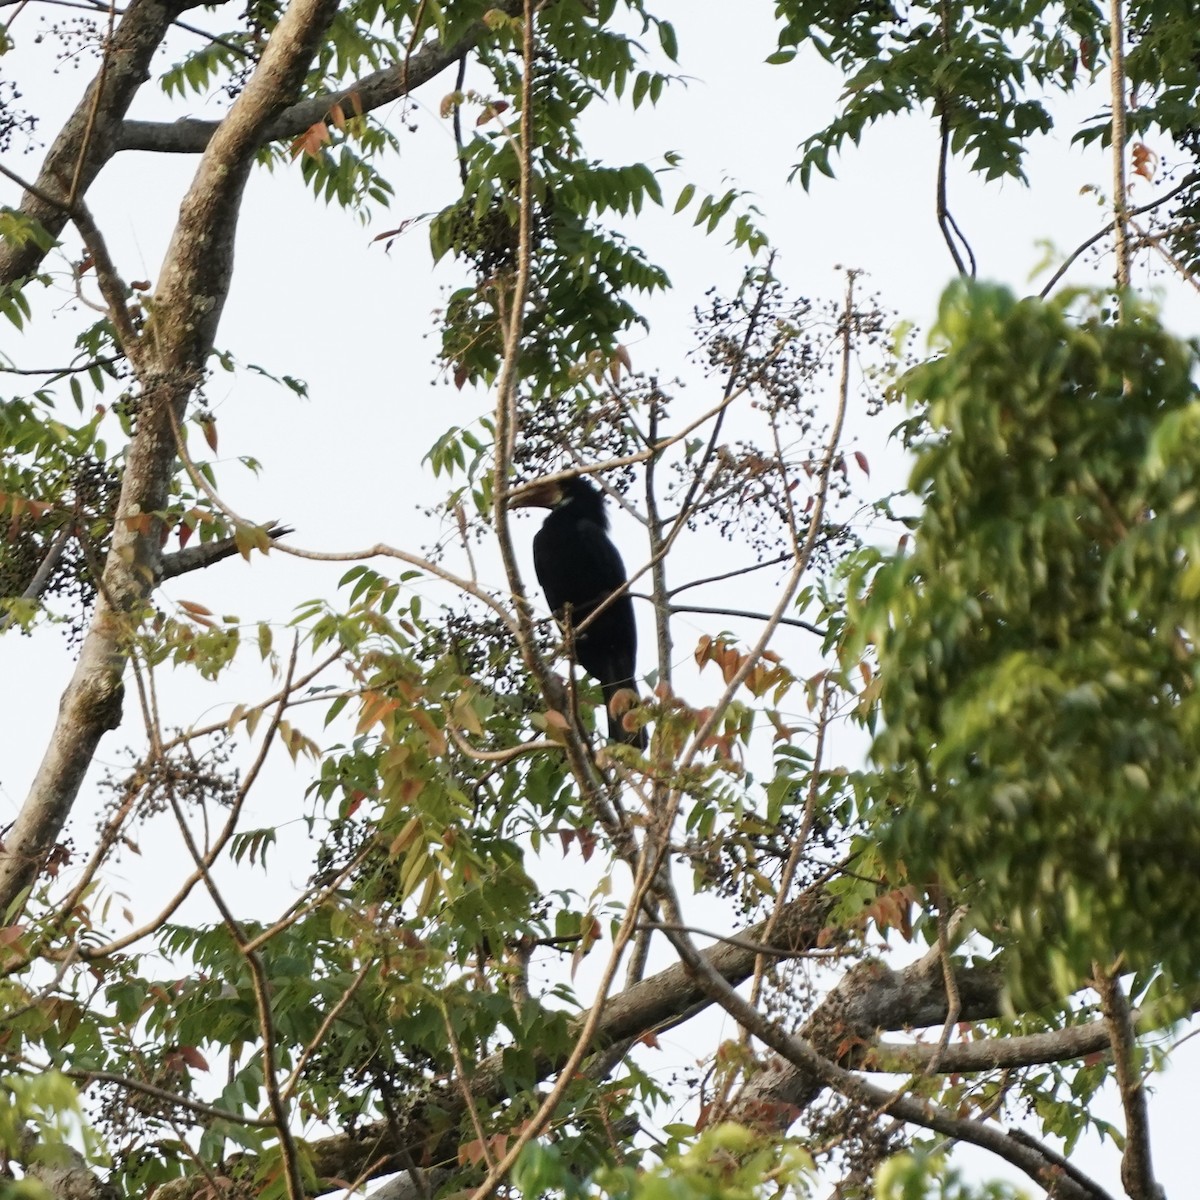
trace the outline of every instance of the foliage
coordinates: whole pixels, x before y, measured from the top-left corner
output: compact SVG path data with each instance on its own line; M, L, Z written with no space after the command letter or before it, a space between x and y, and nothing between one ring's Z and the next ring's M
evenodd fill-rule
M879 644L883 728L872 750L881 768L872 809L889 854L914 878L969 903L981 929L995 944L1012 945L1025 978L1048 977L1066 995L1099 961L1147 971L1159 964L1180 986L1193 979L1200 962L1178 926L1200 895L1188 891L1198 776L1186 748L1196 738L1195 663L1188 632L1197 626L1194 427L1200 416L1192 377L1195 350L1168 337L1150 311L1131 301L1123 318L1112 322L1100 297L1020 302L1000 288L955 286L944 298L935 335L940 353L905 378L904 391L917 412L906 428L916 457L912 486L924 503L911 548L871 575L861 631Z
M948 1168L943 1156L920 1153L906 1154L895 1156L881 1171L875 1183L875 1200L1024 1200L1028 1193L999 1183L982 1187L974 1187L964 1182L960 1172Z
M0 1193L61 1199L102 1182L120 1197L307 1197L407 1172L427 1195L515 1194L601 1200L741 1200L809 1194L830 1175L847 1198L1016 1200L1011 1186L968 1184L929 1140L980 1141L1033 1115L1053 1145L1010 1136L1032 1181L1097 1195L1060 1170L1090 1131L1137 1152L1136 1109L1120 1129L1098 1112L1104 1087L1163 1065L1135 1036L1166 1031L1193 1011L1200 944L1186 932L1200 903L1195 644L1200 573L1196 356L1137 295L1068 291L1040 301L960 280L946 292L927 353L849 270L840 296L794 295L741 186L701 187L680 155L601 157L593 131L607 105L648 118L689 76L675 26L641 1L254 0L172 30L163 6L132 3L45 35L98 72L32 188L0 213L0 314L15 335L66 328L55 368L28 367L18 339L0 365L0 635L67 628L66 686L42 768L0 844ZM432 259L451 281L435 327L441 400L486 395L488 411L449 414L404 502L449 489L390 545L313 551L285 525L245 518L227 499L239 461L222 456L217 396L249 374L306 397L290 368L240 363L217 340L245 179L262 166L364 222L393 201L407 140L426 120L410 92L428 77L440 88L447 184L426 219ZM777 2L773 72L829 63L844 84L837 112L803 140L793 172L805 188L884 116L930 115L944 145L982 179L1025 180L1029 146L1108 62L1108 15L1095 4ZM562 470L593 473L621 530L643 538L629 583L644 613L637 721L652 734L647 752L603 742L597 690L520 576L514 492ZM98 172L120 147L184 154L202 154L157 281L126 281L84 203ZM1195 158L1196 22L1171 0L1129 6L1130 133ZM750 261L740 287L699 301L692 370L643 336L649 300L671 286L651 234L670 222L714 236ZM789 1038L777 1059L732 1028L668 1074L658 1039L682 1021L746 1002ZM327 581L291 610L250 615L219 563L238 555L275 581L283 554L323 563ZM879 499L856 427L897 395L911 405L901 436L916 465L906 494ZM1195 263L1195 178L1186 178L1153 233L1129 226L1134 249ZM332 458L319 484L357 547L354 475ZM154 74L174 121L135 121L143 79ZM123 890L131 872L158 876L167 894L146 913ZM1085 148L1118 138L1104 105L1074 133ZM159 586L189 575L212 582L208 605ZM35 125L15 109L0 118L0 146ZM23 36L19 6L0 42L6 69ZM392 346L344 342L398 374ZM1117 144L1145 179L1158 151ZM852 720L872 735L870 764L844 730ZM947 230L943 161L936 214Z

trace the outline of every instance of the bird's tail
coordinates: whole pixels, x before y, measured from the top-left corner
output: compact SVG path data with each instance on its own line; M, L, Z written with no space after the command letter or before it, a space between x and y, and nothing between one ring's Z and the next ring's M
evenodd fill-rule
M639 697L632 680L625 680L610 684L601 684L608 716L609 740L633 746L644 752L647 747L646 730L640 726L633 729L626 728L624 718L629 709L638 703Z

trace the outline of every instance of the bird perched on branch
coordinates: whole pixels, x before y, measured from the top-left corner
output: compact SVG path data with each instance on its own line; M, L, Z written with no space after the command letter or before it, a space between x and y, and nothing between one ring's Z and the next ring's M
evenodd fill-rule
M603 493L584 477L575 477L534 483L514 500L512 507L544 507L552 509L533 541L535 571L550 607L561 627L574 629L575 660L601 684L608 714L610 739L645 749L646 739L643 729L629 730L623 726L624 708L618 694L627 689L636 694L635 671L637 634L632 602L627 592L604 604L628 579L621 556L607 534L608 524Z

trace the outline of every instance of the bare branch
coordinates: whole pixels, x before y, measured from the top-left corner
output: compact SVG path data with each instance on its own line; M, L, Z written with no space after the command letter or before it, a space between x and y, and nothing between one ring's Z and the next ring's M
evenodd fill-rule
M174 19L191 4L170 0L132 0L109 40L111 54L56 137L32 186L27 186L18 211L42 225L52 237L57 237L65 226L69 211L67 196L83 196L115 149L114 140L134 95L149 76L150 61ZM46 252L32 240L0 242L0 285L12 284L36 271Z
M671 605L667 608L670 613L684 613L707 614L763 621L771 620L770 614L747 610L718 607L679 605ZM775 624L798 628L822 637L826 636L829 631L812 623L797 618L779 617ZM647 598L635 593L635 598Z
M40 597L59 563L68 543L75 532L73 525L68 524L61 529L47 550L29 583L21 594L21 600L35 600ZM4 632L15 619L12 612L0 614L0 633Z
M1102 228L1075 248L1058 267L1038 294L1040 299L1046 299L1055 286L1074 262L1090 248L1114 230L1117 223L1115 219L1105 224ZM1137 208L1127 210L1125 216L1127 220L1154 210L1173 199L1196 184L1196 177L1193 173L1161 197Z
M10 374L20 376L48 376L53 377L46 382L49 384L69 375L85 373L94 369L113 365L124 360L123 353L89 360L79 365L51 368L20 368L13 366L0 366L0 374Z
M107 305L107 312L113 324L121 351L136 367L139 355L140 339L126 302L129 290L119 274L108 251L106 242L82 199L77 197L71 204L71 217L94 263L98 285Z
M1128 288L1130 281L1130 251L1128 237L1128 200L1125 172L1125 155L1127 146L1126 123L1124 0L1110 0L1109 13L1110 41L1110 76L1112 119L1112 146L1114 229L1116 241L1116 286L1122 290Z
M73 1070L66 1068L59 1068L65 1076L76 1080L85 1086L95 1081L108 1082L179 1107L203 1117L227 1121L233 1124L261 1128L273 1128L272 1120L249 1116L212 1106L179 1094L177 1090L169 1090L126 1076L104 1071Z
M1103 1021L1030 1035L988 1038L952 1044L945 1047L882 1041L865 1054L863 1067L884 1072L929 1073L931 1063L936 1063L935 1069L943 1073L971 1073L1069 1061L1105 1051L1110 1043L1108 1030Z
M947 190L947 167L949 151L949 114L943 109L940 119L940 140L936 192L937 217L939 226L956 268L960 275L974 278L976 273L976 263L973 251L963 235L948 207ZM969 270L958 248L959 241L969 258L970 263Z

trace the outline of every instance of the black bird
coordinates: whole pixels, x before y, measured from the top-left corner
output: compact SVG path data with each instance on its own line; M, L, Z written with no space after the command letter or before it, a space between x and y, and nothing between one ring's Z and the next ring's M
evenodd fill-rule
M519 495L512 507L546 507L552 510L533 540L535 570L549 606L561 626L566 621L569 606L571 628L577 629L587 621L586 627L575 636L575 657L582 667L601 684L608 713L610 739L646 749L644 730L627 731L613 705L614 696L624 688L636 692L635 674L637 633L631 597L624 592L589 620L603 602L626 582L627 576L620 554L607 535L608 524L603 493L584 477L573 477L534 484Z

